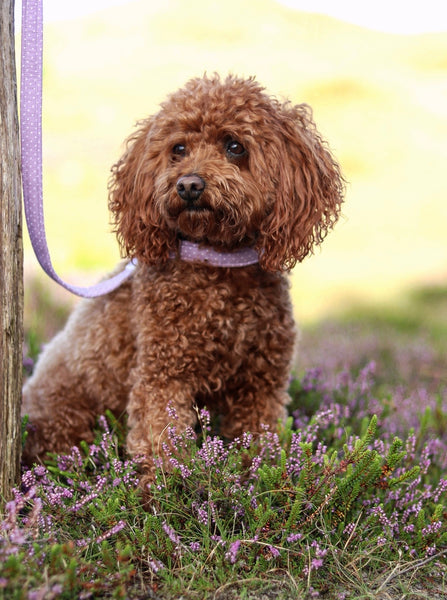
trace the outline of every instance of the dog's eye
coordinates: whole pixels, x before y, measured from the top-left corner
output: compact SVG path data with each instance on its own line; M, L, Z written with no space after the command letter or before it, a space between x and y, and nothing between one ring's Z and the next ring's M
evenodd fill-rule
M235 140L229 140L226 145L226 149L227 153L230 157L239 158L245 155L246 151L243 145L237 141Z
M175 156L182 157L186 156L186 146L183 144L176 144L172 149L172 154Z

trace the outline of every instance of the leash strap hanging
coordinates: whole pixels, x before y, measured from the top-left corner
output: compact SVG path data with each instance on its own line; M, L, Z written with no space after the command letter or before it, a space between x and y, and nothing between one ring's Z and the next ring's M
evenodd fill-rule
M21 132L22 182L26 221L31 242L38 262L50 277L66 289L77 295L85 297L96 297L107 293L117 288L130 275L134 268L133 263L129 263L123 271L111 278L91 287L80 287L71 285L63 281L56 273L53 268L47 244L44 221L42 173L42 74L43 52L43 0L22 0L22 24L20 118Z

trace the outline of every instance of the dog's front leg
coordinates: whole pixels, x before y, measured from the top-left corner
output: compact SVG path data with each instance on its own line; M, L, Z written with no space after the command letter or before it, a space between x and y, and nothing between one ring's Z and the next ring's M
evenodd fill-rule
M151 378L151 382L145 382L143 377L137 377L136 382L131 391L128 407L128 422L129 430L127 440L127 448L130 454L142 456L143 460L141 466L142 472L140 484L143 489L155 479L155 467L154 456L160 456L165 467L169 469L166 455L163 449L164 444L169 444L168 428L170 424L175 425L176 432L180 433L190 426L195 426L196 416L193 409L194 395L188 385L183 382L173 380L168 383Z
M223 436L230 438L240 437L243 432L260 433L267 427L274 432L277 428L279 423L284 423L287 416L286 406L290 401L290 397L285 390L264 388L259 384L256 390L250 389L250 386L240 388L227 396L228 407L221 420L221 432Z

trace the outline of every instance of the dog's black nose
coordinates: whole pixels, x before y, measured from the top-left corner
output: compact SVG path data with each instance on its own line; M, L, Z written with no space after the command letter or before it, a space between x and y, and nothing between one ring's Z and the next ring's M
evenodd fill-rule
M195 174L186 175L179 178L176 185L177 192L180 197L187 202L195 202L201 195L205 188L205 181L199 176Z

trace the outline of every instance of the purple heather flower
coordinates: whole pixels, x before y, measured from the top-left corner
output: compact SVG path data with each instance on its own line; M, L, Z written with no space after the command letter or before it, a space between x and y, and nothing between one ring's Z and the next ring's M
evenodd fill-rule
M43 465L39 465L34 468L34 473L39 477L43 477L47 475L47 470Z
M201 546L199 542L191 542L190 545L190 549L194 552L198 552L201 550Z
M36 479L33 470L28 470L23 473L22 478L22 484L25 488L29 488L35 485L36 485Z
M197 451L197 457L201 458L204 462L206 467L219 467L228 457L229 451L224 447L224 443L222 439L217 437L206 438L204 445Z
M435 521L428 525L427 527L423 528L421 532L423 536L427 536L434 533L438 532L441 528L442 526L442 522L440 521Z
M241 543L240 539L230 544L229 549L225 556L229 561L231 564L235 564L237 557L237 556Z
M164 531L168 536L171 541L178 547L181 543L181 541L179 537L173 528L170 527L165 521L162 526Z
M98 497L99 493L100 492L96 491L89 494L76 503L72 506L71 506L66 509L73 513L79 512L80 509L91 501Z
M447 492L447 479L441 479L438 484L438 485L433 494L433 501L438 504L441 495Z
M149 559L148 562L148 564L152 572L156 573L161 570L165 568L162 562L156 559Z
M322 567L324 562L323 559L319 558L313 558L311 561L311 568L314 570L316 570Z
M98 419L98 423L101 429L103 430L104 434L110 437L111 433L107 419L104 415L100 415Z
M343 531L343 534L348 537L352 534L356 527L356 523L352 522L346 525Z
M211 416L209 411L205 408L204 408L200 410L199 414L199 418L203 426L207 427L210 423L211 421Z
M169 416L173 421L177 421L178 419L178 415L176 410L172 402L169 402L166 408L166 410Z
M206 526L208 525L208 511L205 507L207 506L207 503L202 504L197 502L193 502L192 505L191 505L197 516L198 521L202 524Z
M185 465L175 458L171 457L169 460L170 464L175 468L179 469L181 475L184 480L191 476L192 472L190 468Z
M222 540L221 536L214 534L210 536L210 538L211 540L218 543L219 544L223 543Z
M242 447L245 449L249 449L251 445L253 442L253 434L246 432L245 431L242 435Z
M327 555L327 549L321 549L317 540L313 540L310 547L315 548L315 553L316 557L321 558Z
M95 542L98 544L107 539L111 537L126 527L126 523L122 520L121 519L118 523L106 532L97 538L96 538Z

